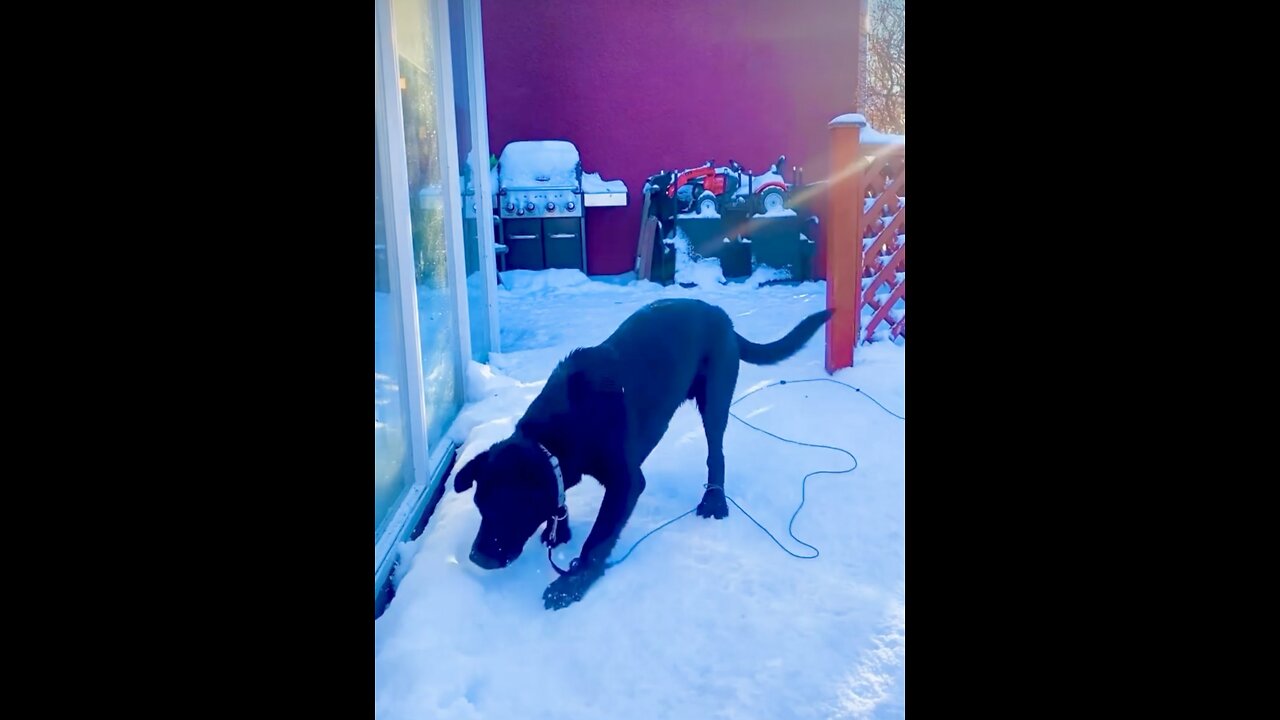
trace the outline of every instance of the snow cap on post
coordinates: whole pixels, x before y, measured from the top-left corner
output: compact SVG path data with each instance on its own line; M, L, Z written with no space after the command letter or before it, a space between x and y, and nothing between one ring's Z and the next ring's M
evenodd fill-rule
M859 127L865 127L869 125L864 115L857 113L847 113L836 117L829 123L829 127L855 125Z
M829 124L829 128L855 126L859 128L861 142L866 145L884 146L895 145L905 146L905 135L889 134L878 131L871 126L863 114L856 113L847 113L834 118Z

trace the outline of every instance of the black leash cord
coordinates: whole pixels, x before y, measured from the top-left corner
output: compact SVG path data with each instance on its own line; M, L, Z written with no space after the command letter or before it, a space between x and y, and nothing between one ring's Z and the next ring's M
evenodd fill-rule
M730 502L787 554L798 559L815 559L821 553L816 547L801 540L794 535L793 528L794 522L804 506L807 498L807 482L810 477L826 474L833 475L846 474L858 469L858 459L850 452L841 448L825 445L801 442L780 436L743 420L731 411L730 416L752 429L786 443L812 448L827 449L842 453L852 460L852 466L842 470L818 470L805 475L801 484L801 501L791 517L787 528L790 539L813 551L811 555L798 554L787 548L768 530L726 493L725 497ZM873 397L858 388L843 382L829 378L788 381L784 380L769 384L751 391L731 403L731 408L757 392L781 385L821 382L833 383L850 389L866 397L887 413L898 419L905 421L905 417L891 411ZM695 507L669 520L649 531L635 542L620 559L606 564L606 568L615 567L629 557L639 544L655 533L696 511ZM561 570L551 558L551 548L548 548L548 558L555 570L562 575L575 569L571 562L569 571Z

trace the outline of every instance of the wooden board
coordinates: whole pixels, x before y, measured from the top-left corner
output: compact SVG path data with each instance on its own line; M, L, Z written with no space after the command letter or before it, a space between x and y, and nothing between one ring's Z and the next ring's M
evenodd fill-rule
M653 262L653 255L656 244L655 240L659 224L657 217L649 216L642 225L640 241L640 254L637 271L638 279L647 280L651 278Z
M635 268L639 280L648 280L652 266L652 257L654 241L654 233L656 229L656 218L650 217L651 201L650 193L644 193L644 199L642 209L640 234L638 238Z

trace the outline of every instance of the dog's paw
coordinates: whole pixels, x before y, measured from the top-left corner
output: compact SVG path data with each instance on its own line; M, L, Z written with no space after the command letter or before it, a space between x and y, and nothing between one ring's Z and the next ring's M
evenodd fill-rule
M545 590L543 596L545 608L551 610L562 609L582 599L589 586L603 574L603 569L595 565L584 568L579 566L572 569L569 573L558 578Z
M723 490L718 488L709 488L705 493L696 510L697 515L701 517L713 517L717 519L722 519L728 516L728 508L725 496Z
M552 523L548 522L541 535L541 542L551 548L567 543L572 538L567 519L559 522L556 531L556 536L554 544L551 539L551 527Z

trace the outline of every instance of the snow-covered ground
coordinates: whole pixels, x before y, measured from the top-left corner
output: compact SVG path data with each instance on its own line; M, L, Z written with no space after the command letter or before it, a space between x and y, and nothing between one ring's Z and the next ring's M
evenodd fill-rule
M810 478L807 504L795 524L796 535L822 550L819 559L799 560L785 555L734 507L725 521L686 517L646 540L626 561L606 573L579 603L554 613L543 608L542 591L555 577L535 536L510 568L485 572L466 558L480 519L469 491L459 496L448 489L421 538L402 547L396 598L375 625L375 715L383 719L652 719L904 717L905 648L904 421L891 417L865 397L835 385L816 383L775 387L756 393L733 409L741 418L786 438L847 448L861 463L854 473ZM803 317L825 306L825 285L819 281L790 286L721 285L711 277L698 288L589 280L578 271L507 272L499 300L502 350L488 366L469 366L467 404L448 432L462 448L458 466L508 434L558 361L574 348L602 342L631 312L661 297L697 297L725 308L741 335L758 343L779 339ZM834 451L786 445L731 420L725 439L727 492L797 553L808 552L786 537L787 522L800 499L800 479L812 470L848 468L848 458ZM648 483L613 555L616 560L643 534L698 504L706 477L706 446L699 415L691 402L680 409L643 468ZM905 344L900 340L857 348L857 364L834 378L861 388L892 410L905 416ZM772 381L826 377L821 331L798 355L774 367L742 365L735 398ZM555 553L562 566L577 555L604 494L594 479L567 491L573 540Z

